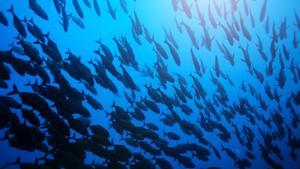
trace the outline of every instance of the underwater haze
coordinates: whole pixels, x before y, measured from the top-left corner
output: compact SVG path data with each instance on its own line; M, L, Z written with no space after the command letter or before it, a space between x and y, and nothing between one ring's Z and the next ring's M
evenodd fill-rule
M300 169L300 2L296 0L21 0L0 0L0 169L135 169L214 169L249 168Z

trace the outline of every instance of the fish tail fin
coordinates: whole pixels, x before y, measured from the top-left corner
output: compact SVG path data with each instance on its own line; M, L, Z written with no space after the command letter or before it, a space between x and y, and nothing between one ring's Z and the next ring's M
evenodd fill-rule
M88 62L89 64L93 64L94 63L92 59L91 58Z
M99 48L98 50L94 50L94 54L95 53L99 55L101 55L100 50Z
M146 100L146 96L142 97L141 98L141 102L145 102Z
M32 16L28 21L33 24L34 24L34 21Z
M21 41L22 39L21 35L17 35L14 39ZM18 44L20 43L19 41Z
M101 38L98 39L100 40L96 40L96 43L99 44L101 43Z
M68 48L67 52L64 53L70 55L71 53L70 49Z
M31 86L31 83L29 79L28 82L23 85L25 86Z
M14 46L14 42L12 42L8 45L13 48Z
M27 17L26 19L26 15L22 21L26 23L27 25L28 22Z
M17 165L21 163L21 159L20 156L17 156L17 157L16 161L11 163L11 165Z
M7 11L11 13L14 13L14 8L12 4L11 6Z
M225 149L223 144L221 144L221 148L224 152Z
M111 108L117 107L116 106L115 100L114 99L113 102L111 106Z
M196 154L193 150L192 152L192 157L193 159L196 155Z
M45 36L48 40L50 35L50 34L49 30L47 33L42 36Z
M20 93L19 92L15 84L13 84L13 90L10 92L6 94L8 95L12 95Z
M37 40L33 43L36 44L41 44L39 45L43 44L38 40Z
M34 83L33 86L38 86L39 85L38 82L37 78L36 78Z

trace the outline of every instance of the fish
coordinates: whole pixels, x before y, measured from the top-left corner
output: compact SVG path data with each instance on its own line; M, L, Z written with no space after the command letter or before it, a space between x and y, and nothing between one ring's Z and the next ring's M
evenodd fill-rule
M259 18L259 19L261 23L264 19L266 15L267 1L268 0L264 0L261 8Z
M45 36L47 36L47 34L44 34L40 28L34 23L33 18L31 18L31 19L27 21L26 16L25 19L24 19L27 26L27 29L31 34L32 35L39 40L43 42L45 41Z
M45 20L48 20L48 16L44 9L38 4L36 0L29 0L29 6L32 11L41 18Z
M186 23L185 24L182 20L181 25L183 25L188 34L190 39L192 42L192 43L196 49L199 49L199 46L197 41L195 35L194 31L192 30L190 26L189 27Z
M61 7L60 2L61 4L60 0L53 0L54 6L56 10L56 11L59 15L61 12Z
M91 8L91 5L90 0L83 0L84 4L89 8Z
M72 21L82 29L85 29L85 25L83 21L79 18L72 16L71 17Z
M69 21L71 17L71 14L68 15L66 12L66 7L64 6L66 5L62 6L62 22L60 22L63 27L64 31L67 32L69 27Z
M4 13L0 11L0 23L6 26L8 26L8 21L4 14L2 14Z
M127 5L126 1L124 0L119 0L120 2L120 4L123 10L126 14L128 13L128 9L126 8L128 8Z
M296 25L299 31L300 29L300 18L296 12L294 12L295 17L296 21Z
M192 58L193 64L197 74L201 75L201 70L200 65L191 47L191 50L190 50Z
M40 56L40 54L38 50L33 44L29 42L24 40L25 39L21 39L19 42L20 43L24 50L24 54L25 54L29 57L30 57L31 60L38 64L41 64L43 60L42 59Z
M164 57L166 59L168 59L168 56L165 50L161 45L162 44L160 44L154 40L154 44L156 49L160 55Z
M14 11L14 7L12 6L8 9L8 13L9 11L13 16L13 22L14 26L17 30L21 36L26 37L27 37L27 35L25 27L19 18L15 13Z
M109 0L106 1L108 9L108 10L111 16L115 21L116 19L116 9L113 9L113 8L110 2L109 1Z
M192 17L191 4L190 6L186 0L181 0L181 4L184 12L185 12L186 16L188 16L188 18L192 19Z
M198 19L199 20L201 25L202 25L203 29L206 25L206 22L203 15L200 10L199 5L197 0L194 1L197 15Z
M209 20L212 26L216 29L217 29L217 23L213 15L211 10L211 6L209 2L208 9L208 14Z
M240 21L241 29L243 33L244 37L246 37L250 42L252 39L252 38L250 34L250 33L245 25L244 20L243 21L242 17L240 13Z
M206 48L210 51L211 51L212 43L212 42L214 39L214 37L211 37L208 32L208 31L204 26L203 29L204 35L202 37L203 41L202 39L202 46L204 44Z
M102 15L101 14L100 8L97 0L93 0L93 4L95 11L98 16Z
M83 19L84 19L84 15L81 6L80 8L80 4L79 4L78 0L72 0L73 5L75 9L75 10L80 18Z
M179 0L172 0L172 7L174 12L177 12L179 3Z
M42 6L37 5L35 9L28 9L35 12L34 21L25 14L24 20L20 20L14 11L13 7L9 10L13 17L14 25L9 25L5 15L0 16L3 32L17 30L18 37L3 40L4 45L0 51L0 87L2 91L0 98L0 128L5 131L0 139L9 148L13 148L13 153L38 151L41 156L32 156L36 161L25 161L23 155L12 160L3 167L28 168L177 168L198 168L199 162L208 163L204 166L211 169L223 167L218 163L207 164L214 160L222 161L229 157L228 168L250 168L256 165L256 157L261 156L262 168L286 168L285 161L297 162L298 136L295 132L300 122L297 107L300 103L300 92L297 87L300 77L300 68L294 54L297 50L298 42L298 16L297 11L291 13L297 24L292 30L289 26L290 16L283 14L283 19L278 23L267 11L267 0L260 2L250 2L233 0L220 3L214 0L206 3L173 0L168 2L170 8L164 10L171 13L170 25L166 22L160 29L161 37L154 29L160 21L148 25L137 1L104 2L107 6L107 16L102 18L105 24L125 20L129 23L128 32L115 32L103 35L96 42L92 39L88 45L92 45L94 50L82 52L83 45L75 49L63 43L59 37L73 34L73 21L79 28L75 34L89 31L89 20L86 15L90 9L97 12L91 15L101 16L99 0L84 0L85 7L81 6L82 1L74 0L72 4L65 0L54 0L55 9L44 11L51 15L61 17L63 30L58 30L61 34L46 29L43 24L51 23L44 18L40 24ZM261 10L251 10L253 5L259 5ZM120 6L124 13L116 15L116 11ZM262 27L260 32L253 34L253 30ZM73 6L76 13L67 14ZM202 7L207 10L207 17L203 15ZM288 153L285 157L283 150L288 148ZM92 153L95 159L87 160ZM216 31L220 31L220 36L216 36ZM209 140L210 136L214 137L214 141ZM185 59L182 54L188 54ZM135 9L129 8L133 4ZM106 21L106 17L113 18ZM202 42L198 43L198 36Z
M175 62L179 67L181 64L180 58L175 48L167 41L165 41L165 42L169 48L171 55L172 55Z
M47 44L44 43L39 41L36 41L35 44L37 44L41 45L43 52L47 54L49 57L57 62L61 62L62 61L62 57L60 53L50 46L49 43Z

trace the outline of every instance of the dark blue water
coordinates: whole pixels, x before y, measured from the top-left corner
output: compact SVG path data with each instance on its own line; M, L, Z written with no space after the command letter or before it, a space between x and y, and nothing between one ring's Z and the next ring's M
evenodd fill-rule
M9 78L0 78L8 86L0 88L0 97L13 98L23 106L18 108L7 105L1 100L1 112L9 112L10 116L1 115L0 138L0 168L19 168L32 162L32 169L44 165L46 160L53 160L57 168L85 168L78 165L71 167L63 159L67 159L74 164L84 164L88 167L95 168L95 163L107 168L117 168L116 164L130 169L139 162L143 165L139 168L146 168L150 165L156 168L164 168L157 162L160 157L165 160L174 168L207 168L211 167L226 168L300 168L299 100L300 94L299 82L300 78L300 3L296 0L285 1L281 0L256 1L214 0L150 0L125 0L127 13L121 5L121 1L89 0L91 7L87 6L82 0L77 0L83 13L82 19L71 0L64 0L66 5L59 5L60 10L65 10L67 16L78 18L84 25L84 29L77 25L72 18L67 19L68 29L64 30L62 22L63 14L55 9L54 1L36 1L47 14L48 20L38 16L36 10L31 9L28 1L1 1L0 10L8 22L7 26L0 24L1 75L5 66L8 70ZM84 98L79 101L88 111L91 117L86 117L63 108L72 115L65 117L59 113L55 98L51 100L34 89L36 80L39 87L50 85L58 88L65 99L76 105L78 100L70 97L70 91L62 87L46 62L51 61L62 70L59 74L65 78L73 89ZM49 143L51 122L43 114L47 109L38 110L33 106L25 103L20 97L21 93L7 94L13 90L13 85L17 86L18 91L38 94L47 103L52 113L66 124L70 131L68 143L58 146ZM116 93L96 81L97 72L91 63L103 62L100 56L93 51L99 50L105 56L104 50L95 42L99 40L108 47L113 55L113 60L109 60L119 73L119 78L114 77L107 66L103 66L107 76L117 89ZM55 61L36 43L37 39L29 30L27 26L31 18L45 35L49 32L49 38L55 42L63 60ZM78 139L92 140L91 125L102 125L109 133L108 139L111 145L105 146L93 140L94 144L113 154L100 157ZM26 138L25 127L39 130L45 138L41 142L49 151L43 151L35 146L31 151L13 145L11 140L15 138L22 145L21 132ZM40 75L19 74L13 64L25 69L23 64L6 58L5 52L26 61L36 70L39 64L51 79L46 83ZM67 51L71 51L88 70L88 74L80 74L77 80L67 69L65 64L69 63ZM19 54L22 50L21 39L28 41L39 51L39 57L44 59L38 64L26 54ZM121 48L127 50L121 39L126 38L135 56L132 63L127 64L122 59L122 54L115 43L114 38L122 44ZM130 118L123 121L132 126L131 130L121 127L122 133L117 132L118 128L114 124L120 125L122 117L114 115L117 110L113 103L123 109ZM13 6L15 14L25 27L27 36L23 38L13 22L13 15L6 10ZM22 109L32 110L33 114L42 122L39 126L35 126L22 117ZM71 120L77 118L90 123L83 127L89 134L81 134L72 127ZM133 155L126 161L115 160L121 153L117 151L116 145L124 145ZM66 148L70 143L79 143L85 157L80 160L72 157L79 155ZM87 101L85 95L91 96L104 107L96 110ZM132 90L122 68L121 63L139 90ZM145 117L144 121L133 118L134 108L140 110ZM142 99L151 100L159 109L159 113L155 113ZM159 139L147 138L141 133L140 128L155 134ZM158 151L159 155L149 152L140 145L146 143ZM146 90L150 84L159 97L157 101ZM90 83L85 79L91 74L93 83L89 85L97 92L91 92L84 84ZM155 43L160 44L167 54L166 59L157 50ZM82 67L70 64L73 72L78 75ZM133 154L142 154L149 163L139 161ZM164 132L171 132L179 136L178 140L168 137ZM99 2L100 16L95 12L94 1ZM179 56L178 60L175 59L166 41ZM159 130L149 129L147 123L154 123ZM141 103L148 107L145 111L138 107L137 102ZM153 73L153 78L144 74L147 68ZM136 146L128 145L125 138L133 140ZM155 141L163 139L167 143L159 146ZM172 125L166 125L162 119L172 120ZM226 49L233 58L232 62L227 58ZM108 3L116 15L110 15ZM183 84L178 77L179 74L187 83ZM247 151L254 155L253 160L247 155ZM140 34L135 26L144 28ZM165 33L172 34L174 42ZM20 120L14 125L13 117ZM129 97L135 103L130 103L125 95ZM131 19L136 20L140 22L134 25ZM196 61L192 59L191 49L195 57ZM212 147L220 153L219 158ZM200 70L194 67L199 62ZM184 88L190 96L183 94ZM199 147L204 149L202 153L198 151ZM48 153L46 158L39 159ZM63 0L55 0L62 4Z

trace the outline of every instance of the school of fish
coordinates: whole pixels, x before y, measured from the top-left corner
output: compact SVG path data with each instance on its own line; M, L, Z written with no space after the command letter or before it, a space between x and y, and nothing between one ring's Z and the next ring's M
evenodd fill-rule
M271 168L278 169L285 168L284 161L289 160L299 163L300 141L300 60L299 56L300 20L300 11L294 11L294 21L284 19L280 25L275 25L269 17L268 8L272 0L230 0L222 5L216 0L211 0L205 8L199 5L200 0L168 0L174 14L175 31L162 28L166 38L162 41L144 25L137 12L129 10L128 4L136 1L119 0L120 11L108 0L51 0L50 4L55 6L56 13L61 19L57 27L67 33L74 22L83 31L91 23L83 22L90 12L101 18L104 12L108 12L112 20L117 20L121 13L126 15L131 25L132 34L121 37L110 37L115 46L108 45L100 38L93 40L99 47L92 52L96 59L92 59L87 63L82 61L81 57L70 49L62 52L60 47L48 31L42 30L36 20L46 21L50 18L45 6L40 5L38 0L28 0L30 10L34 12L35 18L20 18L13 5L6 11L0 11L0 30L13 29L18 32L18 36L8 40L10 48L0 51L0 86L1 90L0 97L0 127L1 135L0 142L6 142L17 151L40 152L34 161L28 162L19 157L3 165L1 169L12 167L24 169L139 169L206 168L210 169L227 168L253 168L253 161L263 159L262 168ZM151 65L142 63L135 51L137 46L142 46L146 42L154 52L148 56L156 59ZM127 107L115 100L108 106L98 99L104 92L120 97ZM184 60L191 60L191 72L186 76L168 66L171 62L176 67L181 67ZM237 66L248 78L240 83L232 79L230 72L235 71ZM185 56L180 53L181 43L176 34L187 38L191 45L186 49ZM207 165L212 159L219 161L230 159L231 167L225 167L217 163ZM95 114L103 114L105 118L99 124L91 121ZM10 83L16 76L28 80L26 84ZM204 57L212 57L212 68L204 62ZM232 146L233 139L236 145L243 147L238 154ZM218 55L206 56L199 54L204 50L209 53L214 51ZM282 144L288 147L289 155L283 156ZM260 12L254 12L248 3L255 3ZM159 120L158 124L149 120L149 114ZM240 96L232 97L230 90L238 91ZM197 23L197 30L190 25L190 20ZM214 35L212 30L219 30L222 35ZM73 87L73 83L80 83L82 88ZM87 162L92 153L94 159ZM68 11L66 7L70 7L75 11ZM257 66L255 62L261 62L262 66ZM113 47L118 53L111 52ZM183 17L176 17L179 12ZM130 41L128 36L135 40Z

